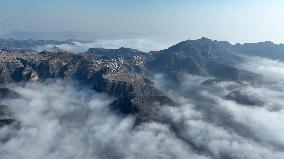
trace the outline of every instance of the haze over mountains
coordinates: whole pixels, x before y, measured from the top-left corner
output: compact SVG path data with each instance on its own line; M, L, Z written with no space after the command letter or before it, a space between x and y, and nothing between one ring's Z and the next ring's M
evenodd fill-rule
M141 35L133 33L102 33L96 32L98 33L82 32L67 31L55 32L43 32L25 31L11 31L13 32L2 33L2 36L0 33L0 37L6 39L13 38L11 39L24 40L28 39L41 40L50 40L50 39L54 40L63 41L67 39L75 39L83 41L91 41L97 39L120 39L122 38L127 39L141 36Z
M39 52L53 48L55 46L63 50L72 52L77 53L81 53L86 51L90 48L95 47L100 47L104 48L115 49L123 46L124 47L139 49L139 50L147 52L155 50L160 50L167 47L171 45L171 43L169 42L161 42L149 39L142 38L138 39L108 39L92 41L83 41L71 39L63 41L49 40L31 40L33 39L25 40L19 40L11 39L12 38L3 40L2 38L1 43L2 48L20 48L33 49L38 51Z
M153 51L145 52L129 48L91 48L85 49L81 52L72 53L63 49L81 46L85 47L94 42L88 42L72 40L61 41L49 40L22 40L4 39L0 40L0 82L1 86L0 97L0 155L4 158L156 158L170 158L253 159L282 159L284 155L283 121L284 95L283 79L284 80L283 46L269 42L233 45L223 41L215 41L205 38L195 40L187 40L160 51ZM32 49L45 48L45 51L37 52Z
M0 7L0 159L284 159L284 40L284 0L279 0L115 0L50 0L46 1L34 0L1 0Z
M27 38L24 36L25 38L21 40L15 40L20 38L0 39L0 48L5 49L33 49L39 51L47 50L52 48L55 46L63 50L77 53L81 53L86 51L90 48L94 47L98 47L114 49L121 47L124 47L136 49L147 52L152 51L158 51L163 49L172 45L171 42L161 42L144 38L123 38L112 40L113 39L98 40L94 41L90 40L76 40L76 38L70 38L67 40L32 40L36 38ZM228 42L224 41L214 41L216 46L231 53L241 55L249 55L265 57L275 59L279 59L283 60L284 44L276 44L272 42L268 41L256 43L246 43L242 44L238 43L233 45Z

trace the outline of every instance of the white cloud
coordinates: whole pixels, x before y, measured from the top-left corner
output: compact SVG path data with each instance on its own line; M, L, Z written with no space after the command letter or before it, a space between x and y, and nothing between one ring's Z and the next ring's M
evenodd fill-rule
M232 82L217 82L210 86L204 86L201 82L211 78L206 78L188 75L185 75L180 84L180 88L169 90L165 87L168 81L161 75L157 75L154 80L157 87L164 90L170 96L180 103L181 107L165 107L161 110L166 114L162 116L169 116L174 125L178 126L178 131L182 139L190 143L213 158L246 158L263 159L267 158L280 159L284 157L284 142L283 138L284 130L283 124L284 116L284 86L280 83L270 82L260 83L256 85L250 85L249 83L243 84ZM263 102L263 105L258 105L254 106L239 104L237 102L224 98L227 94L234 90L241 91L248 95L258 99ZM266 72L270 75L269 68Z
M284 86L280 83L261 83L257 85L242 84L233 82L217 82L210 86L205 86L201 83L210 78L186 75L182 78L181 88L169 90L166 86L170 83L160 75L155 76L156 86L162 89L178 102L178 106L173 107L165 106L159 108L160 121L144 123L134 128L135 116L121 117L109 110L109 104L115 100L87 89L80 89L73 85L61 82L38 84L28 84L24 86L13 87L21 96L21 98L2 101L2 104L9 105L22 125L19 130L6 127L0 128L0 151L0 156L4 159L29 158L87 158L170 158L217 159L221 158L256 159L284 159L284 128L283 124L284 116ZM262 101L263 105L252 106L241 104L223 97L235 89L243 91L250 96L254 96ZM267 69L265 75L273 74L273 69ZM280 72L283 64L276 64ZM267 67L275 67L273 61ZM2 141L9 136L11 140ZM273 76L273 81L279 78Z
M175 134L169 129L168 125L153 122L143 124L133 129L134 117L129 116L124 118L118 116L108 110L111 100L104 96L88 90L81 90L69 84L60 83L36 84L28 84L23 87L15 87L15 90L23 97L16 99L2 101L4 104L9 105L20 122L22 127L18 130L7 127L0 129L0 138L3 139L9 134L14 134L10 140L0 143L0 152L1 158L6 159L27 158L32 159L43 158L85 158L130 158L190 158L203 159L208 158L194 152L187 144L175 137Z
M241 66L248 70L262 75L268 78L269 79L283 80L284 78L284 63L277 60L273 60L265 58L257 57L248 57L247 61L245 63L241 64Z
M73 45L69 44L53 45L47 45L43 47L36 49L39 51L52 48L54 46L56 46L61 49L64 50L77 53L81 53L86 51L90 48L98 48L113 49L117 49L123 47L135 49L146 52L153 51L158 51L169 47L174 43L168 42L163 42L158 40L154 40L142 38L140 39L121 39L107 40L101 39L96 41L90 42L73 42Z

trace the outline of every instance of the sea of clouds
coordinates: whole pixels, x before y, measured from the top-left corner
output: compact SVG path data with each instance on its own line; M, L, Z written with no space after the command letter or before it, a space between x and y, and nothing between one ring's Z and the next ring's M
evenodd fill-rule
M0 154L1 158L9 159L24 158L34 159L43 158L56 158L61 159L66 158L82 158L86 159L91 158L189 158L187 157L205 158L194 153L193 149L181 140L177 138L168 125L155 122L147 123L134 127L135 118L132 116L122 118L109 110L109 105L112 100L102 95L86 89L81 90L72 85L59 82L53 82L44 84L29 84L19 87L15 87L15 90L23 97L16 99L5 100L2 104L9 105L17 118L21 123L21 129L16 129L8 126L0 129L0 137L1 141L0 148Z
M57 159L120 158L139 158L143 159L156 158L165 158L220 159L284 159L284 86L281 82L284 78L283 73L284 63L254 56L243 63L242 67L264 76L270 82L251 84L242 84L234 82L217 82L209 86L203 84L209 77L204 77L185 75L179 87L168 87L169 83L162 75L157 75L153 80L156 86L177 102L178 106L162 106L158 111L160 121L154 121L135 126L135 116L121 116L111 110L109 106L114 99L110 98L86 88L79 87L75 84L58 81L39 83L30 83L23 85L17 85L12 88L22 97L14 99L4 99L0 104L8 105L20 122L20 127L7 126L0 128L0 159L36 159L40 158L45 159L53 158ZM225 95L236 89L242 91L249 95L261 100L262 105L245 105L226 99Z

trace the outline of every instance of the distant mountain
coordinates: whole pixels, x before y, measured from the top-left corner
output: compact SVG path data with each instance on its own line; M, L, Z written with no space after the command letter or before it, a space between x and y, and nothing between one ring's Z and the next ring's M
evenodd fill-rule
M44 51L56 53L64 52L65 51L56 46L52 46L54 47L49 48L46 50Z
M97 56L103 56L111 58L125 57L128 56L128 57L139 56L143 55L146 56L147 54L141 51L135 49L127 48L121 47L123 48L116 49L112 49L96 48L91 48L85 53L91 54L95 54Z
M227 42L223 42L213 41L207 38L203 38L198 40L190 40L184 41L169 48L158 52L151 52L152 59L145 64L147 68L154 71L154 73L162 73L168 75L168 77L175 80L179 80L180 75L185 73L198 75L205 76L212 76L219 79L226 80L240 81L245 80L251 80L256 76L248 71L238 69L234 65L243 59L235 54L227 48L229 48L233 46Z
M33 49L40 46L51 45L69 44L73 44L73 43L69 41L65 41L47 40L35 40L31 39L25 40L17 40L13 39L9 38L11 39L0 39L0 49Z
M235 53L245 55L251 55L256 56L265 57L273 59L284 60L284 44L275 44L272 42L266 41L268 42L253 43L237 44L233 46L231 46L231 48Z
M240 60L239 55L252 56L257 56L280 60L284 61L284 44L275 44L272 42L266 41L268 42L251 43L237 44L233 45L226 41L214 41L206 38L202 38L197 40L190 40L184 41L180 43L162 51L163 52L187 52L194 51L199 53L195 54L200 57L208 54L211 59L220 57L220 54L222 54L222 58L226 58L228 60L223 60L223 62L227 61L234 62L228 59ZM72 46L75 42L79 42L84 43L89 41L83 41L75 36L67 36L70 37L66 40L33 40L37 38L17 38L13 36L9 36L15 38L0 39L0 49L34 49L41 48L46 49L45 46L50 46L50 48L57 45L67 44ZM110 53L112 50L106 50L98 48L90 48L88 53L95 52L99 55L99 52L103 53L106 52ZM123 51L130 52L127 50L121 50L120 48L119 52L125 52ZM140 52L137 50L131 50L134 52ZM113 50L114 54L117 51ZM23 39L21 40L15 40L17 39ZM232 56L236 56L233 59ZM22 36L25 37L30 37L28 36ZM190 56L194 56L194 54Z

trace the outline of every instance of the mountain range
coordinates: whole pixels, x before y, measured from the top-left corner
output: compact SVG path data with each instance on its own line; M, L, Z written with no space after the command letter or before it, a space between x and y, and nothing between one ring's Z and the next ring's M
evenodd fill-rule
M282 55L283 46L274 44L269 42L253 44L233 45L227 42L215 41L205 38L197 40L190 40L184 41L164 50L146 53L138 50L127 48L112 49L92 48L85 52L77 54L59 50L55 52L45 51L39 53L30 49L37 46L49 44L54 45L68 43L72 43L72 41L34 40L17 40L9 39L0 41L0 47L6 49L1 49L0 58L0 86L7 91L1 91L1 98L7 95L10 84L24 82L42 82L52 79L58 79L75 81L93 88L96 92L102 92L117 99L111 104L114 110L118 110L121 114L138 114L138 122L155 119L155 105L175 105L175 101L166 95L162 91L155 87L152 80L156 74L162 74L171 82L173 87L179 87L183 79L183 74L189 74L211 78L204 83L212 83L212 81L220 81L249 82L254 83L260 79L260 75L242 69L237 66L243 59L242 55L256 54L260 48L261 51L259 56L268 56L273 58L273 55L264 51ZM227 97L242 103L243 102L253 104L252 100L238 92L229 92Z
M284 146L282 138L283 104L283 71L284 65L281 61L283 56L283 45L266 42L250 44L237 44L233 45L228 42L203 38L196 40L189 40L183 41L164 50L145 52L136 49L122 47L117 49L91 48L80 53L75 53L65 50L63 46L72 47L85 41L71 40L62 41L50 40L24 40L4 39L0 40L0 135L1 155L8 156L12 155L19 156L24 155L51 157L55 155L64 156L78 156L86 158L189 158L232 159L255 158L269 158L282 159ZM36 51L38 47L45 48L46 44L48 49L43 51ZM36 153L34 148L42 152Z

